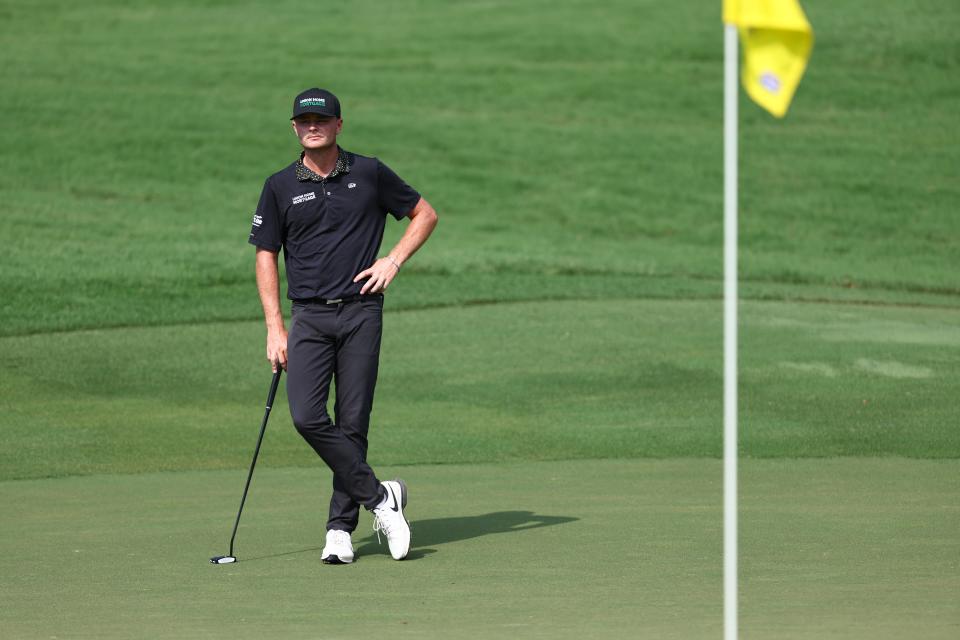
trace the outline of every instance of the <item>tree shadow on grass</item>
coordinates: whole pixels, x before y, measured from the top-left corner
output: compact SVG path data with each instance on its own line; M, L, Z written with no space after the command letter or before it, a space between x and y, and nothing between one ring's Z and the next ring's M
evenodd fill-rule
M412 547L407 557L408 560L419 559L437 551L431 547L488 535L515 532L568 523L579 520L575 517L538 515L530 511L503 511L480 515L418 520L411 522ZM360 542L356 550L358 556L365 555L389 554L385 537L380 545L374 533Z

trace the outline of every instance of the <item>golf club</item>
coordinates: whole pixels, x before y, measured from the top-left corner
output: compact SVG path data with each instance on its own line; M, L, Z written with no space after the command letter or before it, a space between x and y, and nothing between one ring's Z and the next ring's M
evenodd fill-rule
M236 562L237 558L233 555L234 551L234 543L240 519L264 435L271 409L282 373L282 367L276 362L276 371L273 376L266 403L266 407L253 457L248 474L240 505L231 536L229 550L229 554L225 556L214 556L209 561L214 564L227 564Z

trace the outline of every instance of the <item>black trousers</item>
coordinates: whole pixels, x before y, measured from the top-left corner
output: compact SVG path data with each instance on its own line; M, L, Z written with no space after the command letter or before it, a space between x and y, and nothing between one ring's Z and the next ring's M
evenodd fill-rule
M337 304L293 302L291 327L288 336L287 391L292 420L299 433L333 471L333 494L331 498L327 528L352 532L357 528L360 504L371 510L382 498L380 483L366 460L368 444L367 438L377 376L382 330L383 295L369 295L355 301ZM328 413L327 408L331 379L335 382L334 422Z

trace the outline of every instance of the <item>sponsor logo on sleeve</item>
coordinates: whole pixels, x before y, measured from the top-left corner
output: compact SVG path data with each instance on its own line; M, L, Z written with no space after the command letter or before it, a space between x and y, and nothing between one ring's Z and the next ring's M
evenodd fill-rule
M253 216L253 220L252 220L254 228L255 227L259 227L261 226L263 221L262 216L259 215L255 213Z
M292 204L299 204L306 201L315 200L316 196L314 192L311 192L299 195L292 198Z

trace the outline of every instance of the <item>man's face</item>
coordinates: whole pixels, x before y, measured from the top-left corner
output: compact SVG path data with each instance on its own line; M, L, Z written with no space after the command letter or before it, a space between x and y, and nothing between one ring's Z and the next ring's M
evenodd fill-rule
M304 114L293 119L293 127L304 149L311 150L321 150L335 145L337 136L340 132L342 127L342 119L330 116L325 116L317 114Z

